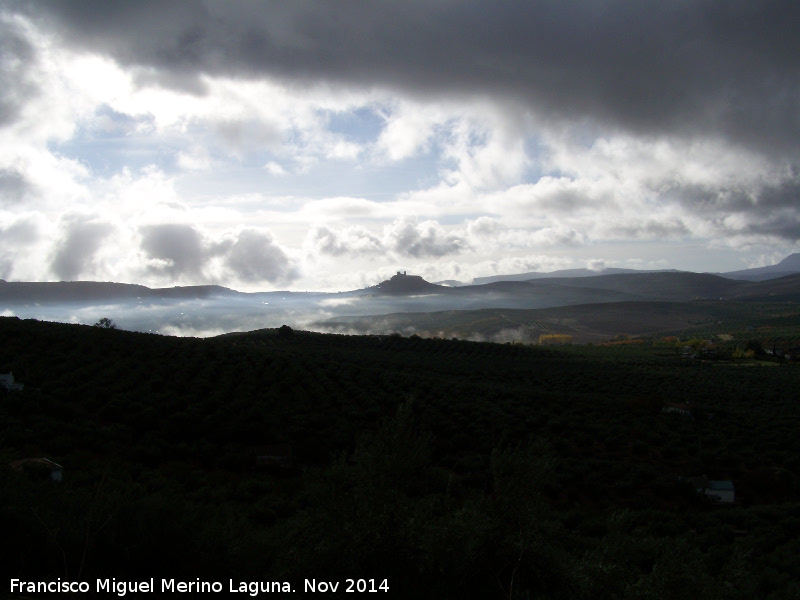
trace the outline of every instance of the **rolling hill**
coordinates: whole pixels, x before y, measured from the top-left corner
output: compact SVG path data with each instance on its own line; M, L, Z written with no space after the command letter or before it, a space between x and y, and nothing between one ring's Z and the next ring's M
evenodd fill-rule
M790 255L778 263L773 265L722 273L719 274L729 278L754 281L761 281L781 277L787 275L800 273L800 253L795 253Z
M487 340L535 342L543 334L568 334L577 343L594 342L622 335L637 337L696 332L704 329L710 334L735 337L733 333L769 326L769 319L778 318L787 335L800 335L800 275L791 275L763 282L736 281L709 274L665 273L604 275L591 278L556 278L523 282L497 282L480 286L467 286L453 290L448 296L453 305L456 297L475 306L461 310L424 311L365 316L343 316L316 322L316 326L329 331L346 331L358 333L399 333ZM491 300L496 306L483 306ZM771 337L762 334L763 342Z
M645 270L609 267L601 269L590 269L586 268L557 270L549 272L530 272L479 277L475 278L469 283L451 280L442 283L451 286L480 285L502 281L526 281L535 279L584 277L594 277L602 275L627 274L641 274L669 272L673 273L688 272L671 269L655 270ZM732 279L755 281L762 281L800 272L800 253L794 253L776 264L767 266L726 272L719 272L713 274Z
M0 559L12 576L30 582L79 581L245 581L286 582L298 590L306 578L335 581L361 576L387 582L389 598L500 598L499 580L522 590L511 598L727 598L795 598L800 462L798 367L762 361L763 366L695 362L658 347L639 345L538 347L394 336L353 336L267 329L200 340L0 317L0 373L12 372L26 386L20 391L0 390L0 520L4 525ZM735 485L735 505L719 506L698 493L690 478L700 474ZM640 317L614 303L601 305L609 321L662 315L665 322L681 317L680 306L641 306ZM691 406L692 417L662 411L673 402ZM706 319L708 307L696 304L696 318ZM60 481L53 481L51 462L60 466Z
M654 272L612 273L592 276L550 277L520 281L497 281L485 284L451 287L431 283L419 276L400 273L374 286L342 293L280 292L243 293L219 286L196 286L153 289L138 285L94 282L0 282L0 314L62 322L93 323L103 316L113 319L122 329L204 337L234 331L244 331L287 324L296 328L316 328L322 330L393 331L439 335L439 331L458 337L519 338L514 329L526 326L526 340L553 329L553 320L581 318L572 334L576 340L589 341L611 335L643 335L650 331L681 330L687 323L724 320L724 316L697 316L699 302L760 303L800 303L800 273L758 281L738 280L708 273ZM559 310L557 315L511 317L512 311ZM501 317L457 315L457 311L492 311ZM690 306L660 310L658 305L694 303ZM445 327L439 322L444 314L455 315L446 319L453 327ZM682 321L675 321L676 312L686 313ZM604 304L619 305L614 310ZM615 315L609 322L605 314ZM574 308L589 305L596 308Z
M541 335L556 334L571 335L573 343L594 343L613 339L620 336L643 337L679 336L685 338L696 336L721 340L758 339L763 345L771 345L779 334L787 337L781 345L795 345L800 342L800 306L796 304L776 303L742 303L723 301L703 301L683 303L639 301L589 304L538 309L488 309L346 317L339 317L315 323L320 329L333 332L363 334L386 334L397 332L406 335L416 334L427 337L470 339L486 341L536 343Z
M179 286L168 288L150 288L142 285L107 282L79 281L61 282L8 282L0 279L0 303L6 304L80 302L108 301L143 298L152 299L193 299L235 295L239 292L220 286Z

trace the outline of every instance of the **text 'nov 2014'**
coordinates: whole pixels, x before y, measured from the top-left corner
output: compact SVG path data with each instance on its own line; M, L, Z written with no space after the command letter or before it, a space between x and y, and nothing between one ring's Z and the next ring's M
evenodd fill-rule
M106 579L98 579L93 582L81 581L70 581L59 579L48 581L28 581L17 579L10 579L10 592L18 594L29 593L63 593L70 594L91 592L113 594L119 597L134 594L158 592L163 593L243 593L253 597L267 593L293 593L297 591L289 581L240 581L228 580L227 586L217 581L183 581L172 579L160 579L157 586L155 578L139 581L122 581L114 578ZM304 593L368 593L389 592L388 579L346 579L342 581L327 581L312 579L305 579L302 589Z

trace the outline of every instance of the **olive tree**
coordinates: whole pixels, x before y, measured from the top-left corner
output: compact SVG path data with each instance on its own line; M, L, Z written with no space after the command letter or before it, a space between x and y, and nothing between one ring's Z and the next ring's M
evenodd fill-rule
M110 329L116 329L117 327L116 323L112 320L108 318L104 317L94 324L94 327Z

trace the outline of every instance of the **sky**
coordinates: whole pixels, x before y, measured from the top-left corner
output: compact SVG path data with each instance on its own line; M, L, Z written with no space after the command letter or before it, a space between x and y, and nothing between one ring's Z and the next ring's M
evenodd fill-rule
M576 267L671 268L715 272L773 264L800 248L800 3L793 0L556 1L476 0L200 1L0 0L0 278L10 281L97 280L156 286L218 284L242 291L293 290L338 291L370 286L402 270L436 281Z

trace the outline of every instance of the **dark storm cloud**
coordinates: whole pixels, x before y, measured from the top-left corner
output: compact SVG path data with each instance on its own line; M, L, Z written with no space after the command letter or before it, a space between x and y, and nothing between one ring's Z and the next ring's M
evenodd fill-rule
M796 242L800 237L800 216L798 212L798 201L800 197L800 174L796 174L776 183L763 183L757 186L743 186L733 187L692 185L676 185L664 191L664 198L682 205L692 213L712 223L719 223L723 229L729 230L727 223L738 223L736 233L745 233L749 235L764 235L790 242Z
M0 238L11 246L15 247L24 246L35 243L39 240L39 229L33 220L26 220L22 219L11 225L6 227L0 227Z
M13 261L10 257L6 256L0 256L0 280L5 280L10 277L13 270Z
M31 77L30 72L37 59L35 51L23 34L15 24L0 20L0 91L0 128L15 121L25 103L38 93L38 87Z
M69 221L66 225L63 239L58 245L51 263L51 271L62 280L73 280L90 270L94 256L104 240L113 230L113 226L107 223L98 222L88 219L79 218Z
M796 244L800 237L800 220L795 212L780 211L779 212L763 215L761 220L756 219L744 228L743 233L764 236L781 239Z
M21 219L14 223L9 225L0 225L0 279L5 279L9 278L14 270L15 260L21 253L27 251L29 246L33 244L39 240L40 236L39 230L33 219Z
M31 189L31 185L25 176L16 169L0 168L0 207L15 204L23 200Z
M573 0L519 2L515 0L437 1L430 0L253 2L192 2L187 0L127 2L97 0L43 1L24 6L55 24L73 44L111 52L121 63L149 68L158 81L203 93L198 76L203 73L253 77L265 74L293 79L322 80L367 86L379 85L434 96L445 94L478 94L513 100L554 118L586 118L628 130L693 135L714 132L770 152L800 147L800 51L800 4L794 0L684 0L665 2L611 0L592 2Z
M418 224L414 219L407 218L397 220L384 228L382 239L362 227L356 226L338 230L323 226L316 226L309 230L306 240L309 248L315 253L336 257L345 256L385 256L393 254L405 257L440 257L452 254L458 254L471 249L468 239L460 233L449 233L437 221L426 221Z
M207 278L205 272L211 259L217 257L221 258L225 266L236 278L249 282L290 282L299 276L297 268L268 233L245 229L235 237L216 242L205 237L193 226L182 224L167 224L141 227L140 232L142 239L141 247L148 257L162 262L150 266L151 271L167 274L174 278L187 276L194 280Z
M800 176L793 176L778 182L735 186L717 185L712 186L675 184L669 187L664 186L663 194L666 199L677 201L695 213L711 215L718 213L726 214L744 212L757 213L779 209L783 207L797 208L800 197Z
M640 222L613 225L608 229L612 234L619 237L630 239L663 239L678 238L683 236L690 235L691 231L681 219L675 218L662 220L646 219Z
M274 243L271 235L253 230L245 230L239 233L237 240L231 248L226 260L226 265L242 280L255 283L265 281L274 283L292 281L298 277L298 272L282 249Z
M383 243L378 237L362 227L357 226L349 228L345 231L337 231L325 226L316 226L309 230L307 239L314 251L320 254L331 256L358 255L380 255L385 253L386 249Z
M211 246L195 228L189 225L177 224L165 224L141 227L140 232L142 237L141 248L149 258L164 261L162 265L150 267L155 271L165 272L174 277L180 277L181 275L200 276L208 260L214 254Z
M400 220L385 229L385 245L398 254L417 258L428 257L439 257L451 254L458 254L471 248L466 239L458 235L446 232L437 222L429 221L417 224L410 220Z

